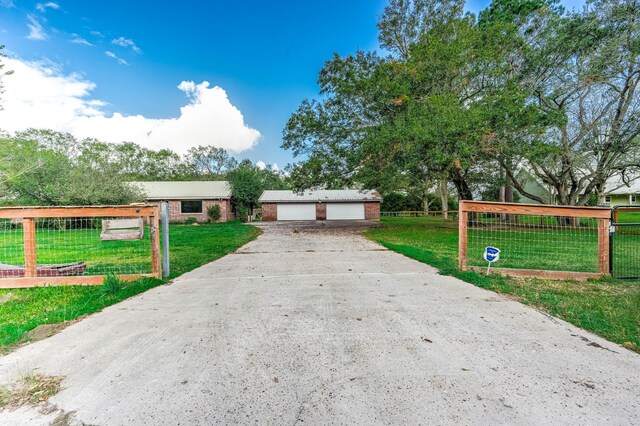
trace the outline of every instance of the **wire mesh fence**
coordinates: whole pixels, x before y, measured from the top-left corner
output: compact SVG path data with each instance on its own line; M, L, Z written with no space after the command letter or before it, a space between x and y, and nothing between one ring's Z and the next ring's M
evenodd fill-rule
M637 206L617 206L613 212L613 220L611 230L611 271L613 277L620 278L640 278L640 208Z
M598 226L597 219L590 218L550 217L532 215L483 213L471 213L469 217L468 232L468 266L488 266L483 256L487 246L500 248L499 266L503 268L530 269L585 272L598 272Z
M559 278L570 277L575 273L594 276L609 272L609 224L610 210L605 208L590 208L550 206L533 206L503 203L471 202L466 201L460 204L460 245L459 252L461 269L489 268L486 252L495 249L499 250L499 259L491 263L491 268L495 267L505 272L526 275L555 276Z
M612 254L612 275L617 278L640 278L640 223L638 224L618 224L616 227L616 232L612 234L612 243L613 247Z
M0 222L0 251L2 254L0 258L0 278L10 277L13 273L8 270L12 266L24 268L25 263L24 256L24 243L22 225L21 220L15 219L2 219Z
M128 278L143 276L159 276L159 265L158 214L156 206L113 206L115 207L26 208L22 209L12 208L0 209L0 281L0 287L23 286L63 283L99 284L105 275L115 275Z

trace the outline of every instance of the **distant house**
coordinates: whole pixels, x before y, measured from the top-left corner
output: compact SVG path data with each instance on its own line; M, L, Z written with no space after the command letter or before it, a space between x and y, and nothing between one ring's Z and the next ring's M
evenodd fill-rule
M208 221L207 208L216 204L220 206L221 214L220 221L233 220L231 205L231 187L227 181L154 181L152 182L129 182L142 190L146 195L146 200L151 203L168 202L169 212L169 221L174 222L183 222L192 217L201 222Z
M640 178L631 181L628 185L619 179L613 179L608 182L607 183L603 199L599 201L605 205L611 206L636 204L640 204Z
M380 211L381 197L377 191L369 190L307 190L300 193L284 190L268 190L263 192L259 200L262 205L262 221L296 221L319 220L380 220Z

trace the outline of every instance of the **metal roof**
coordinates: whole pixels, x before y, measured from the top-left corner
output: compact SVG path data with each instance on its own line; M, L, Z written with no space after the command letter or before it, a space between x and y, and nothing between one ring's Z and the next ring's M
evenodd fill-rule
M262 193L259 201L263 203L268 202L339 202L362 201L381 201L381 196L377 191L371 190L306 190L302 192L297 192L286 190L267 190Z
M205 199L227 199L231 197L231 187L227 181L154 181L152 182L130 182L130 184L137 186L145 193L148 200Z
M610 178L607 182L605 192L606 195L621 195L636 194L640 194L640 178L632 178L628 187L623 181L620 177Z

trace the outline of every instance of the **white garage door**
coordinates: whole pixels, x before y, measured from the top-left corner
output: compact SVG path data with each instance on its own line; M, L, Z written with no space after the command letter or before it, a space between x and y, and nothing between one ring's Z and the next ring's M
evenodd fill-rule
M326 206L327 220L360 220L365 219L365 212L364 203L328 203Z
M316 204L298 203L294 204L277 204L277 220L282 221L307 220L316 220Z

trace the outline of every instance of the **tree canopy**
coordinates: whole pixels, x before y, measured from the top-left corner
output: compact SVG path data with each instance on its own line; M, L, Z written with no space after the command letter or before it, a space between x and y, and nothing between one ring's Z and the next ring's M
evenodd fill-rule
M380 45L390 53L384 57L375 52L359 51L343 57L335 54L319 72L320 100L304 100L285 126L282 146L304 159L290 168L296 187L368 186L385 193L425 186L434 188L439 181L451 182L461 200L478 196L496 184L513 186L523 195L540 202L579 205L587 203L593 194L601 194L608 178L637 173L640 138L640 100L636 91L640 76L639 45L640 5L630 0L593 0L580 12L567 12L554 0L495 0L477 16L464 12L462 1L391 0L379 21ZM548 196L532 192L526 183L532 179L549 190Z
M236 205L252 208L263 190L267 188L282 188L287 184L284 174L268 168L262 170L253 165L249 160L243 160L240 164L224 150L211 146L202 146L192 149L183 157L168 149L152 150L131 142L119 143L108 143L93 139L78 140L70 134L46 130L29 129L11 136L0 136L0 200L3 205L78 205L125 204L144 200L144 195L126 182L133 181L194 180L230 179L234 189L233 194Z

